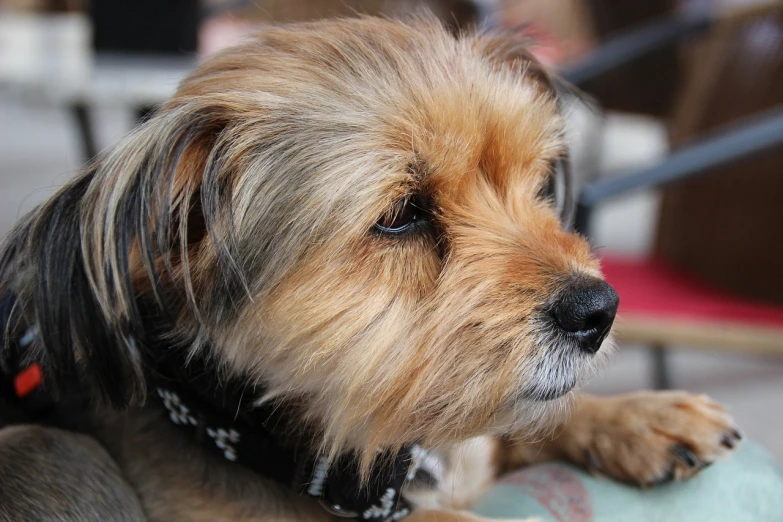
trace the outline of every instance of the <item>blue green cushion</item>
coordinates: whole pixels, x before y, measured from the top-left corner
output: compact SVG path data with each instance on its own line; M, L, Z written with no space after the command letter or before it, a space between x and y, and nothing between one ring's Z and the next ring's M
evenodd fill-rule
M544 520L558 522L719 522L724 521L783 522L783 471L763 448L753 443L745 443L728 459L720 461L702 472L699 476L683 482L672 483L644 490L593 476L570 465L555 463L533 466L507 476L485 493L473 508L474 512L490 518L512 518L539 517Z

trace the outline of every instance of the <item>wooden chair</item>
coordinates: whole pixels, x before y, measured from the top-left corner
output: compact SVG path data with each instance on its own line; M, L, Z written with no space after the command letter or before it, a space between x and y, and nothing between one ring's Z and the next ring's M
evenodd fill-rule
M747 353L783 355L783 274L780 270L783 244L783 112L783 6L778 5L737 13L725 14L703 13L674 19L677 23L650 24L641 42L631 34L620 37L637 45L615 45L613 54L599 49L597 68L594 57L565 71L564 75L582 83L644 53L688 35L707 33L690 57L692 61L670 128L675 152L654 168L585 184L577 204L576 229L589 235L590 213L602 201L636 189L663 188L663 201L656 245L652 256L639 259L605 256L602 263L608 280L616 287L621 298L616 334L620 341L644 343L652 346L655 386L664 388L670 385L665 348L682 344Z

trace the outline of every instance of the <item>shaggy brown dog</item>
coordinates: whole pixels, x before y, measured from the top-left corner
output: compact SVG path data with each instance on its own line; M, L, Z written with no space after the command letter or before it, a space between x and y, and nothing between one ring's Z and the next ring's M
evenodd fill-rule
M353 455L358 483L367 484L383 465L377 456L415 446L426 448L429 489L411 481L403 491L414 520L477 520L462 511L499 472L536 461L562 457L638 485L688 477L732 448L739 436L728 413L707 398L680 393L646 393L614 398L575 396L572 390L595 365L617 309L617 295L601 278L599 264L585 239L564 230L548 193L554 163L564 154L562 119L548 78L520 43L503 35L471 34L455 37L430 18L401 22L367 18L270 28L250 43L212 58L187 79L170 102L19 224L3 246L1 294L14 297L5 332L4 371L40 365L54 412L84 403L90 437L49 427L17 425L0 430L0 512L5 520L326 520L333 516L318 501L237 462L236 442L243 433L205 429L225 455L214 452L184 430L201 424L173 393L153 388L159 366L174 370L165 382L175 384L182 371L222 389L240 382L242 393L229 418L276 417L271 433L280 433L328 463Z

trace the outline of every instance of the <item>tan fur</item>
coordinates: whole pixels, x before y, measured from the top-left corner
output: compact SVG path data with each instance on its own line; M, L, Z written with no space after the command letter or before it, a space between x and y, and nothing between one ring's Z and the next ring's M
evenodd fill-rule
M740 436L731 417L723 407L703 395L695 395L674 391L670 392L642 392L609 398L604 398L582 395L572 417L558 430L555 438L536 445L516 445L508 439L502 451L503 469L510 470L523 465L557 458L569 460L584 466L594 472L639 485L652 485L666 478L683 479L695 475L705 466L728 455ZM696 465L690 466L672 450L677 447L684 448L693 453L697 460Z
M367 469L380 449L418 442L442 457L442 492L410 492L424 507L409 520L474 521L476 517L452 510L467 507L501 470L550 458L566 458L585 465L588 451L604 472L623 480L649 484L673 466L672 444L688 444L706 464L720 454L721 434L731 430L730 417L709 402L692 396L651 394L612 399L578 398L572 422L564 423L576 387L604 356L571 355L539 325L550 302L575 277L600 277L599 265L585 239L564 230L553 207L538 196L551 174L551 163L564 154L562 119L548 78L520 42L498 35L466 34L456 38L429 17L403 22L364 18L268 28L251 42L210 59L182 84L177 95L115 148L101 155L76 182L85 184L75 216L88 285L108 326L118 331L133 323L137 297L166 303L177 321L171 336L189 339L194 354L208 349L224 374L241 375L267 390L249 401L281 403L319 436L320 450L331 456L354 449ZM206 455L201 447L175 431L159 409L150 405L121 414L102 413L97 435L113 455L151 520L319 520L328 518L315 502L296 496L240 467ZM22 223L9 242L19 252L2 280L31 309L25 282L35 277L36 265L25 258L59 198L64 200L73 184ZM394 238L374 232L374 225L402 197L416 191L429 201L432 223L429 232ZM142 362L132 340L126 343L130 404L143 404ZM90 363L89 344L73 335L76 363ZM693 473L676 465L675 479ZM554 389L560 398L540 399Z

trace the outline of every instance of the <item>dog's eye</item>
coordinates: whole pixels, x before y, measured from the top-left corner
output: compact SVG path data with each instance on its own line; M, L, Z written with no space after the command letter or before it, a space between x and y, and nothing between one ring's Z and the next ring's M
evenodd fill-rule
M553 205L557 204L556 203L557 189L557 182L556 173L553 171L548 177L545 184L541 189L538 194L539 199L549 202Z
M565 208L568 203L569 193L568 186L570 179L568 171L568 159L557 159L551 163L548 176L544 184L541 188L538 194L539 199L547 202L555 208L561 215L565 212Z
M571 196L571 186L570 188L571 177L569 171L569 163L567 158L561 158L554 161L551 166L549 174L544 184L539 191L538 196L542 201L546 201L556 210L564 224L568 226L572 217L573 203Z
M375 224L375 228L381 232L391 234L398 234L406 231L412 228L416 223L424 218L424 212L416 197L409 195L395 202L392 209L381 217Z

